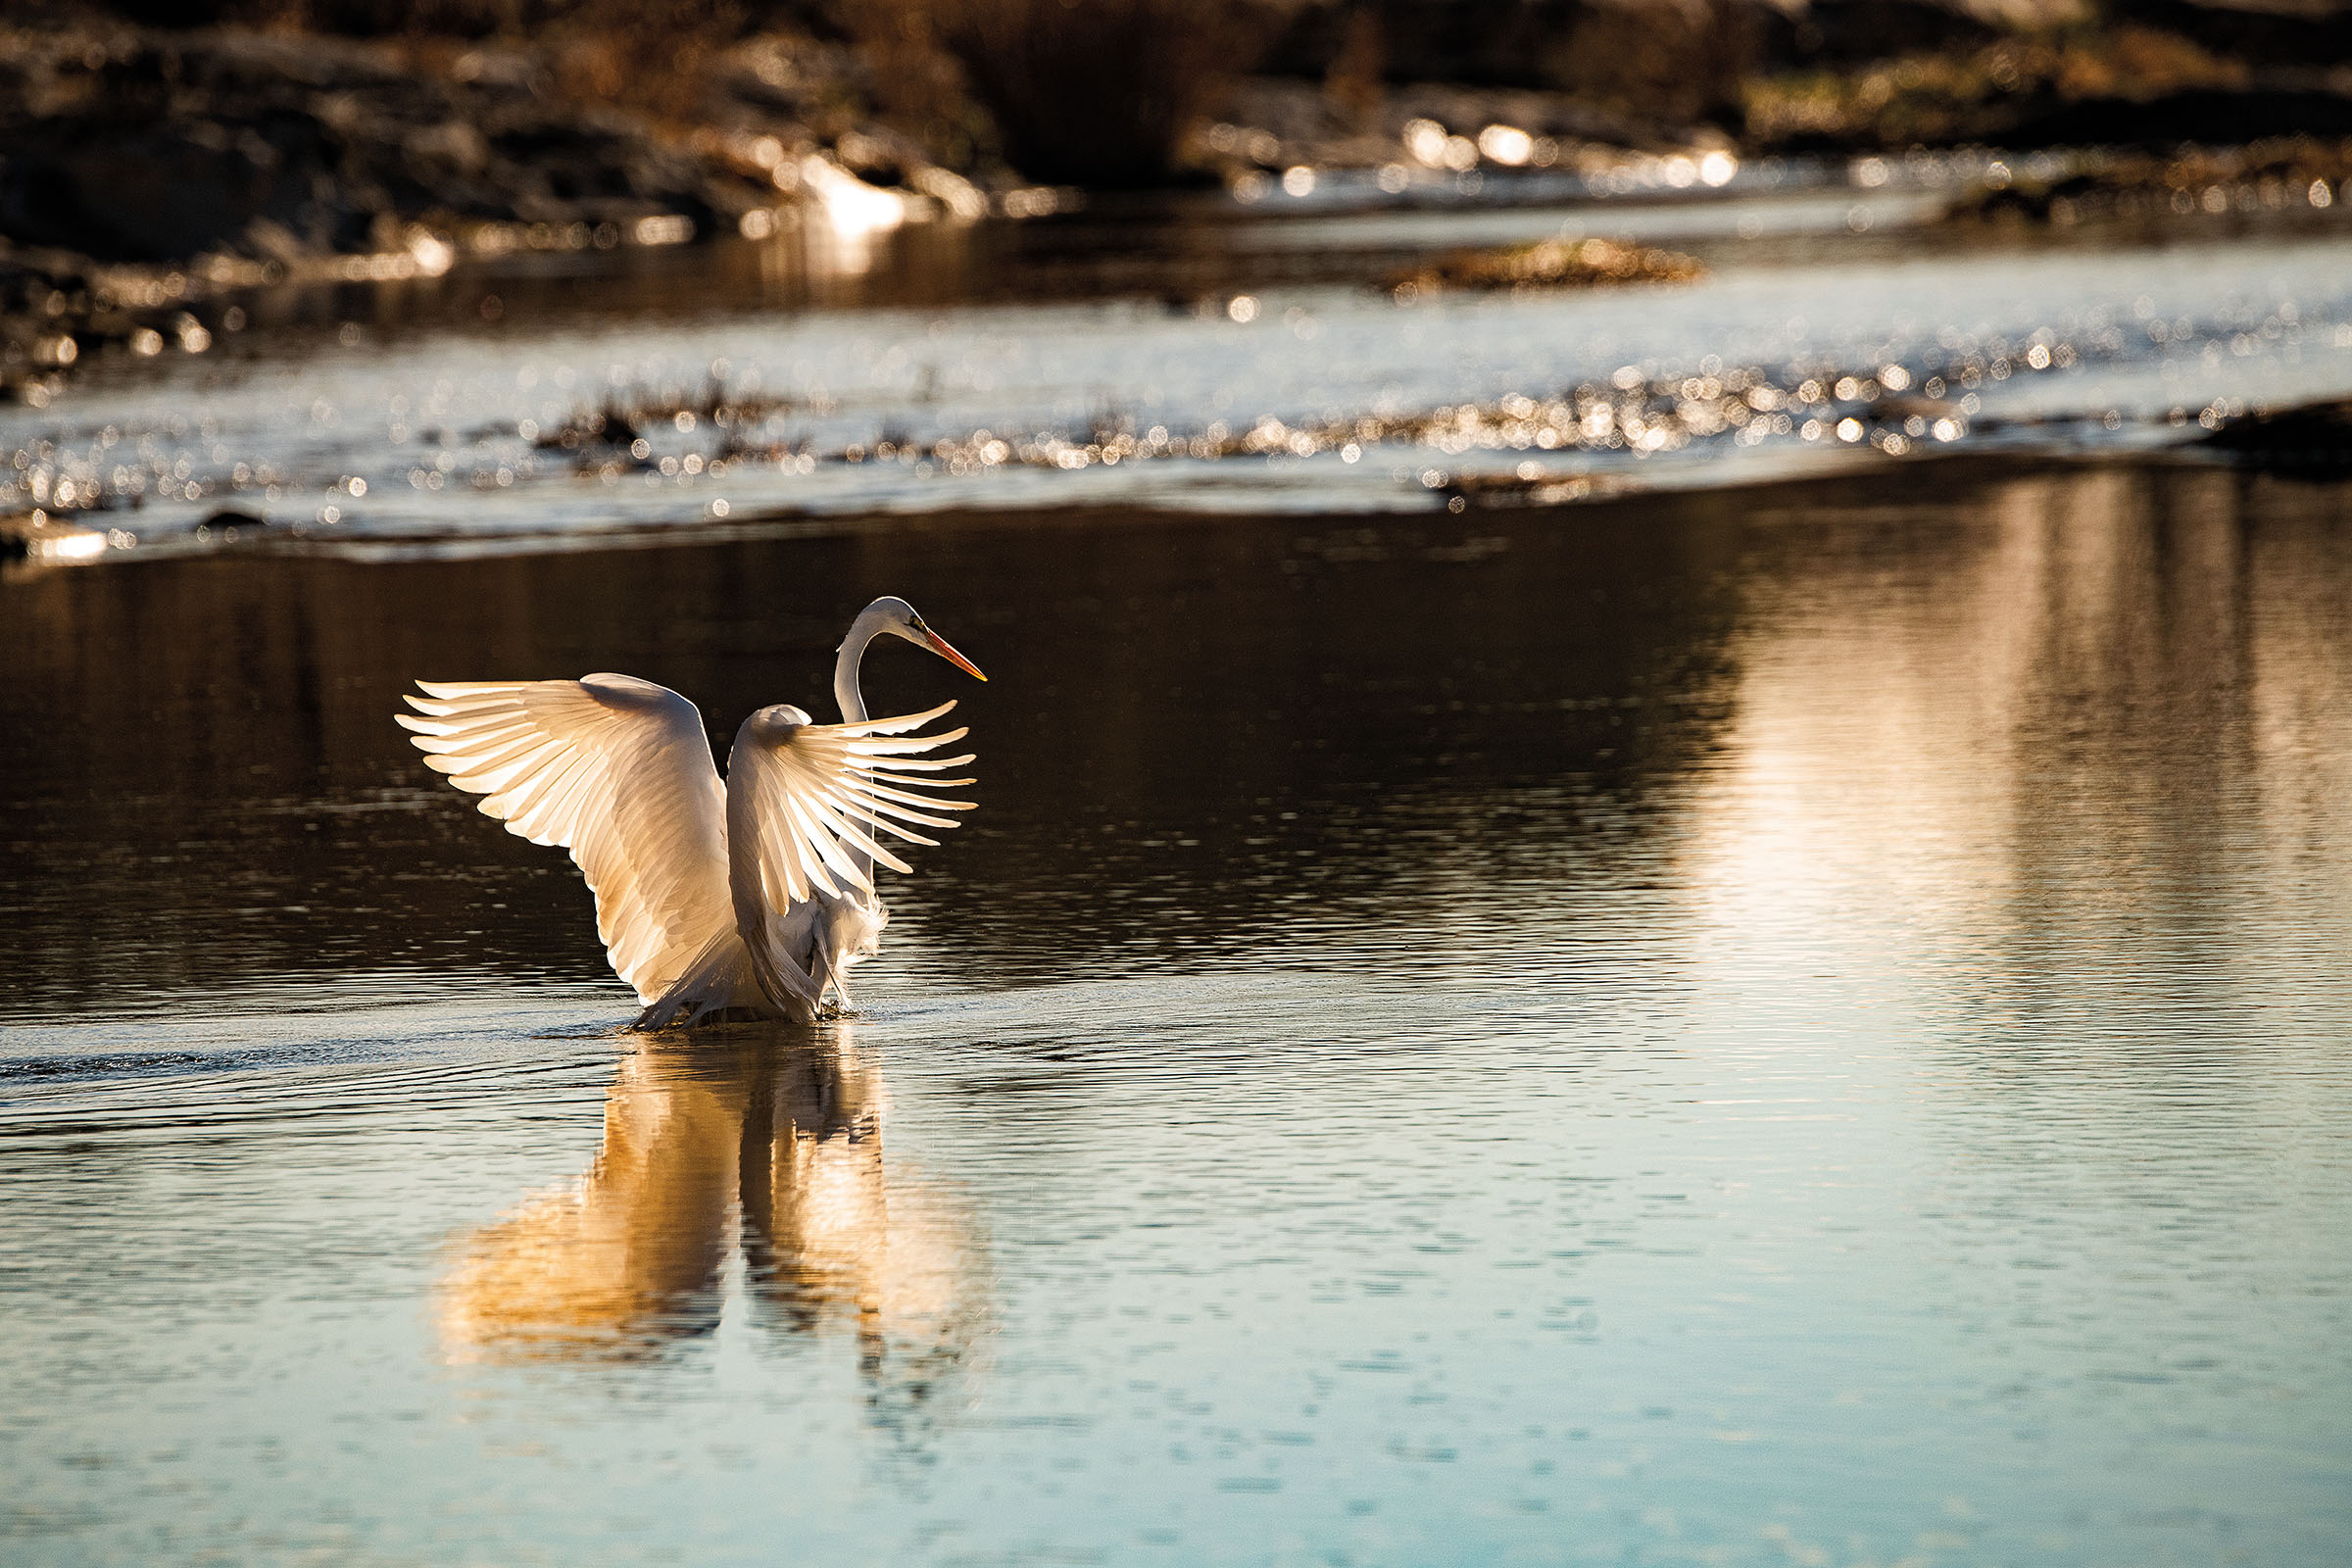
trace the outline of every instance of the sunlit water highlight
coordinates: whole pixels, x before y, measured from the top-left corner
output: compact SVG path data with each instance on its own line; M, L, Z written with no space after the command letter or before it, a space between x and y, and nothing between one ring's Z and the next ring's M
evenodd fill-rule
M1899 480L1703 494L1464 519L984 519L630 553L377 564L284 557L52 573L0 587L10 624L43 628L0 701L12 987L0 1017L0 1467L9 1560L1164 1562L2334 1563L2352 1527L2352 1067L2347 1067L2352 647L2343 492L2203 471L1939 469ZM504 836L417 767L386 716L404 678L629 668L694 693L721 734L760 701L816 702L844 609L901 590L993 672L961 696L981 750L983 809L901 886L862 1019L817 1033L632 1039L569 868ZM931 701L943 674L914 657L872 662L877 702Z
M1973 447L2110 452L2177 441L2244 409L2352 393L2352 270L2336 214L2114 225L2041 236L1935 222L1949 187L1893 179L1874 188L1812 184L1667 201L1166 216L1078 217L1063 229L943 228L900 235L867 274L827 271L782 244L667 258L546 259L302 307L347 318L339 329L288 330L167 365L94 375L46 408L0 409L0 506L51 506L148 550L218 549L237 519L191 531L224 509L267 521L271 539L374 553L504 549L775 516L1108 503L1218 510L1430 510L1457 475L1717 484L1886 454ZM1450 246L1534 241L1566 232L1688 247L1712 270L1699 283L1395 299L1379 280ZM610 403L631 409L632 426L612 445L554 446L558 433Z

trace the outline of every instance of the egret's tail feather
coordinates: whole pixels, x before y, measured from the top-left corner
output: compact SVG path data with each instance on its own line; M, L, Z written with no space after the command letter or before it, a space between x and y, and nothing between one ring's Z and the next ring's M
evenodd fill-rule
M709 942L681 976L638 1016L633 1027L644 1030L689 1027L733 1020L775 1019L794 1015L768 999L760 986L750 954L738 936L730 931Z

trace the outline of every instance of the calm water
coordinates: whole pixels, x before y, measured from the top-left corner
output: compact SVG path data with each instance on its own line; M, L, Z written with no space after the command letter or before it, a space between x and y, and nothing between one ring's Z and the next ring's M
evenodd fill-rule
M130 562L0 584L13 666L0 695L0 1555L11 1561L2336 1564L2352 1526L2352 502L2343 491L2192 468L1997 469L1943 465L1835 482L1457 518L964 517L621 553L385 564L298 557ZM690 692L721 735L760 702L817 703L846 614L877 591L904 592L992 673L984 688L906 649L868 662L880 711L957 696L977 732L983 808L900 886L886 954L859 972L866 1016L822 1030L635 1038L568 862L504 835L422 768L387 718L403 680L633 670Z

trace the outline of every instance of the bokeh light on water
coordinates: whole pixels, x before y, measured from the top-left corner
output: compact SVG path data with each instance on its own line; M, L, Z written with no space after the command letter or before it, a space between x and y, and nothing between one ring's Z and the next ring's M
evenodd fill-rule
M1233 510L1423 510L1451 479L1684 485L1977 445L2046 451L2128 451L2182 440L2247 410L2352 392L2352 295L2325 214L2217 231L2198 220L2110 226L2065 245L1936 222L1958 174L1937 167L1724 191L1679 204L1582 200L1514 206L1203 212L1072 219L1061 226L907 231L850 268L806 233L710 257L639 258L619 278L475 271L312 307L352 318L82 385L50 407L0 410L0 504L47 506L150 551L218 547L227 526L306 548L426 551L550 545L770 517L1080 503ZM1710 275L1675 286L1415 296L1381 286L1396 268L1464 244L1530 243L1565 234L1667 245L1693 254Z

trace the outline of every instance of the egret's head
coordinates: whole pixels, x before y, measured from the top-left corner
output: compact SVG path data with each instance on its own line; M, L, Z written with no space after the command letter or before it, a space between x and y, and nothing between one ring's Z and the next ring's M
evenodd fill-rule
M943 638L929 628L913 608L903 599L886 596L873 602L864 612L865 616L879 616L877 631L895 634L927 649L960 667L976 678L985 681L986 677L981 670Z

